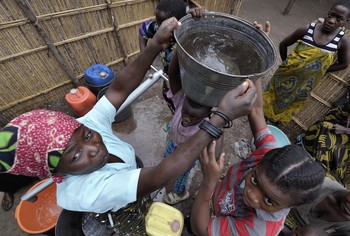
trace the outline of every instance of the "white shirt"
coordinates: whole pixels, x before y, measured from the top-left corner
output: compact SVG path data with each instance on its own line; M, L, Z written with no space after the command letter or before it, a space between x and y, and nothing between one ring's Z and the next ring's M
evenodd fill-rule
M117 156L122 159L125 163L108 163L103 167L91 173L83 175L66 175L61 183L57 185L57 204L66 210L102 213L111 210L116 211L123 207L129 203L136 201L138 181L141 169L136 169L135 152L131 145L122 141L113 134L112 125L116 113L116 109L104 95L97 103L92 110L85 115L77 120L89 128L94 130L100 133L109 153Z

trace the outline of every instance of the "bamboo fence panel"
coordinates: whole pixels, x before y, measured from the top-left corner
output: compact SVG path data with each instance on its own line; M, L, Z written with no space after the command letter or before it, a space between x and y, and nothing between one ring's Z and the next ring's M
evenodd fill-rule
M190 5L197 6L204 6L207 10L226 13L232 14L237 16L239 12L239 10L243 1L244 0L233 0L229 1L215 0L189 0L190 4Z
M80 80L88 67L97 63L102 63L110 66L112 70L119 70L124 66L128 57L134 57L138 52L138 28L141 23L133 24L133 16L139 14L143 19L153 17L156 1L98 1L86 0L76 1L60 0L49 2L42 0L28 0L29 9L34 13L34 20L30 21L17 2L8 0L0 2L0 37L1 41L0 48L0 67L3 72L0 76L2 83L0 90L0 121L2 126L15 116L30 110L44 107L63 98L72 86L71 81L66 70L49 49L46 42L34 26L40 25L41 29L46 33L57 51L62 57L66 65L73 73L76 78ZM124 28L119 29L116 15L120 18L118 20L124 24ZM124 51L125 47L128 51L127 55ZM119 16L125 15L124 19ZM118 37L123 39L122 43Z
M33 109L44 108L55 102L63 99L65 94L74 86L82 85L84 72L90 66L97 63L106 64L116 73L139 54L139 40L138 29L142 22L153 19L158 0L57 0L53 1L41 0L2 0L0 4L0 68L2 72L0 76L1 83L0 90L0 125L2 126L19 114ZM232 6L232 1L218 0L214 1L206 0L198 0L199 4L211 11L227 12Z

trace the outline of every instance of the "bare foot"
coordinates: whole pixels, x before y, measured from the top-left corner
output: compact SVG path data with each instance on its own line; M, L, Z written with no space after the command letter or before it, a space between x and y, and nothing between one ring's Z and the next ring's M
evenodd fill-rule
M4 194L3 199L1 204L2 208L4 211L8 211L12 208L14 201L14 195L11 193L4 192Z

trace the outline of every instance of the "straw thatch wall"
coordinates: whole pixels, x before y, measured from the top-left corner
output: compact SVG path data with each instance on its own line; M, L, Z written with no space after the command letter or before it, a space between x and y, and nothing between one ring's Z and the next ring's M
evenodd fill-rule
M0 91L0 126L6 124L9 120L22 113L30 110L44 107L63 98L71 87L81 85L84 72L89 66L99 63L106 64L115 72L119 71L128 61L133 59L139 53L138 36L138 28L143 21L154 18L154 11L158 0L53 0L2 0L0 4L0 78L1 82ZM241 1L209 0L191 1L191 6L201 5L212 11L231 12L235 13L235 9Z

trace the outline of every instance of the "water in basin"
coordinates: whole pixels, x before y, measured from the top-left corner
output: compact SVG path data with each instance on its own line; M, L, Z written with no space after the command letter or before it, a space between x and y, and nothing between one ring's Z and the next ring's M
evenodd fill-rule
M188 31L182 36L181 40L184 50L200 63L212 69L222 73L237 75L246 75L263 72L266 66L261 55L263 55L255 45L251 38L241 33L236 30L224 28L216 28L212 30L195 28Z

